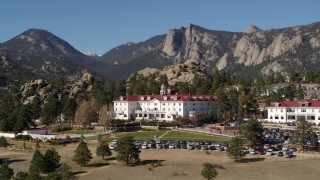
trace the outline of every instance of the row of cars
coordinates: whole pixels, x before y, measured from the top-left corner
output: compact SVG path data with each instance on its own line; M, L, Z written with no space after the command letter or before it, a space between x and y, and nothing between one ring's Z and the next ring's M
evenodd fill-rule
M247 154L250 154L255 155L255 154L271 156L276 155L279 157L283 157L289 158L293 157L293 152L297 151L297 149L295 148L290 148L289 146L280 144L273 146L270 145L270 144L266 144L261 148L255 148L249 149L249 150L244 148L243 152Z
M134 143L137 149L179 149L198 150L218 150L222 151L226 150L229 144L228 142L219 143L210 141L189 141L167 140L163 139L165 140L151 140L145 141L139 140L135 140ZM112 150L116 147L117 141L113 140L109 147Z

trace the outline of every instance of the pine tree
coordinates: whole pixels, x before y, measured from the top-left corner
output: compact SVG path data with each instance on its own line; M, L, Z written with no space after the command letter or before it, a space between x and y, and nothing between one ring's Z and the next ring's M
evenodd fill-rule
M139 162L140 160L139 156L140 150L136 148L136 147L133 142L134 141L133 136L125 136L119 139L118 138L117 146L115 149L115 150L117 153L117 159L120 161L124 161L126 164L127 165L130 163Z
M250 146L253 146L262 144L264 141L263 132L263 128L262 123L255 119L250 119L246 121L246 122L242 127L242 135L243 137L247 142Z
M40 174L38 173L43 172L44 168L44 157L40 151L38 150L36 150L31 161L29 168L29 173L28 178L30 174L30 176L34 176L36 174Z
M204 163L203 166L203 170L201 170L201 175L205 178L209 180L212 179L214 179L218 174L217 170L214 168L213 164L209 163Z
M28 176L28 172L24 172L21 171L17 172L17 173L14 179L15 180L26 180Z
M74 152L75 152L75 153L72 159L74 161L81 166L84 166L88 164L92 158L92 154L90 150L88 149L87 145L84 141L80 141L79 145L78 146Z
M54 172L55 170L61 166L61 165L60 161L61 157L55 149L53 148L54 149L49 149L45 152L44 159L45 168L44 171L46 173L50 172Z
M6 138L3 136L1 136L0 139L0 147L6 147L8 143L7 142Z
M100 141L99 145L96 150L96 155L98 156L102 156L102 160L103 158L104 160L105 156L111 156L112 154L112 153L107 142L103 141Z
M238 137L234 137L233 139L232 137L229 147L227 149L227 156L230 158L234 159L236 161L240 160L241 158L245 156L245 155L242 150L243 149L244 141L242 138Z
M58 115L59 113L59 104L58 99L54 96L52 95L47 98L46 103L45 103L41 113L41 123L47 125L53 123L54 123L54 121Z
M49 180L72 180L77 178L75 177L73 172L72 172L70 167L65 163L63 163L60 167L53 172L48 174L48 176L44 179Z
M8 163L3 163L2 165L1 163L0 170L0 179L3 180L10 180L11 178L14 174L13 169L9 167Z

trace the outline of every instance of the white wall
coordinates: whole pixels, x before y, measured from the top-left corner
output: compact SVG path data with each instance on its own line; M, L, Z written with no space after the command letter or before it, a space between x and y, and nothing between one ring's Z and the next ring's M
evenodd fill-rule
M3 136L4 137L15 138L15 134L13 133L0 133L0 137Z

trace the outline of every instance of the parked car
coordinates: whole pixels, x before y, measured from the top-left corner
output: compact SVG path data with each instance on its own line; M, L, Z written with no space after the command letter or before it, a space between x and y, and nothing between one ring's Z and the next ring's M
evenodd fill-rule
M142 149L148 149L149 147L147 143L143 143L145 144L142 144Z
M254 149L250 149L249 153L253 155L258 153L257 152L255 149Z
M291 158L293 155L293 153L289 151L287 151L286 153L285 151L284 157L287 158Z
M266 153L267 156L272 156L273 154L273 150L272 149L268 149Z
M220 146L219 149L221 151L225 151L225 147L224 146Z
M277 154L278 157L280 157L284 156L283 152L281 151L280 150Z
M258 151L259 155L265 155L265 150L260 150Z

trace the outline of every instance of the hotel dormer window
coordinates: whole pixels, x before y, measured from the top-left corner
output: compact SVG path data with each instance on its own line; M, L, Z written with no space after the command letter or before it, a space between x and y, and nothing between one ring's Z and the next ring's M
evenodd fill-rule
M164 100L167 100L168 97L166 96L164 96Z
M142 97L141 95L140 100L142 100L143 102L144 98L143 95Z
M148 95L147 100L151 100L151 97L149 96Z
M122 101L123 100L123 96L120 96L120 100Z

